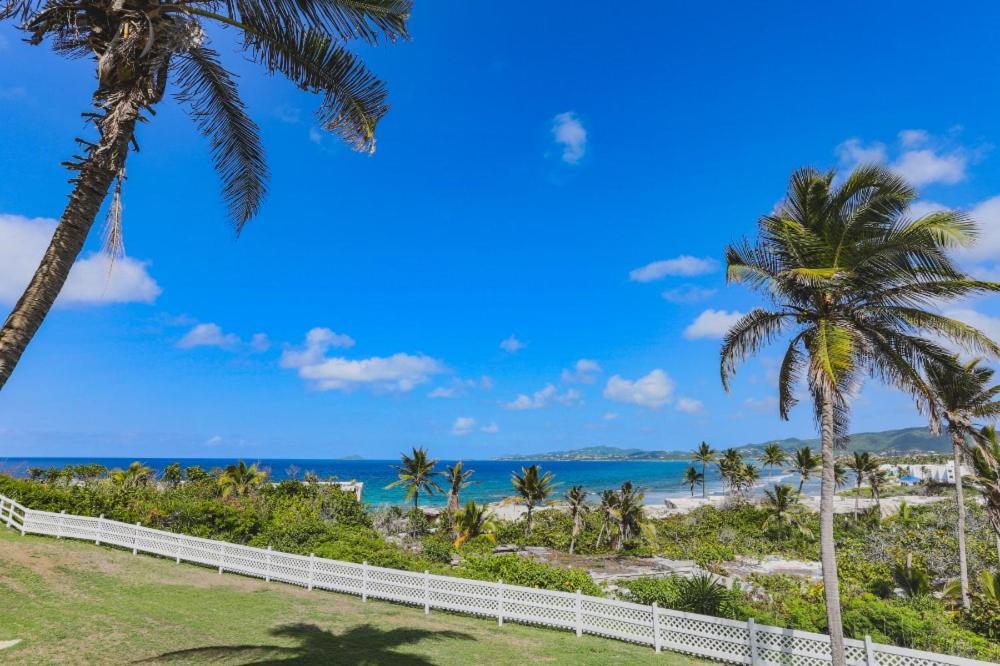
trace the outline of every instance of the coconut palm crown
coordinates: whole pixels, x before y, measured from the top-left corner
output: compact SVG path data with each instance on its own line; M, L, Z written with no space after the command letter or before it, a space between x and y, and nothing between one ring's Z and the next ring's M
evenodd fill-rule
M726 248L727 281L743 284L763 295L774 307L755 308L738 320L726 334L721 350L720 369L722 384L728 390L738 366L747 358L780 339L786 346L778 376L778 412L785 420L796 403L796 387L804 379L820 427L822 463L820 540L823 557L824 585L834 666L845 664L833 535L834 443L847 435L849 399L865 375L908 392L935 418L935 408L930 389L920 373L932 364L946 362L951 353L931 338L948 340L966 349L994 357L1000 355L1000 347L976 328L937 312L943 300L1000 290L998 283L975 280L963 273L948 255L949 250L973 244L977 234L975 223L962 213L943 209L915 219L907 212L917 193L901 178L881 166L861 166L836 183L836 173L804 168L792 174L785 200L773 211L758 220L758 242L744 241Z
M411 455L401 454L401 464L393 466L397 473L397 480L387 485L386 489L401 487L406 488L405 500L413 500L414 509L419 507L419 497L421 492L431 495L443 491L434 479L434 470L438 460L429 458L427 450L423 448L413 447Z
M512 477L512 484L527 508L526 515L526 530L530 535L533 525L533 513L536 506L546 501L555 489L554 476L551 471L542 473L539 465L535 464L527 467L523 467L520 474L513 472Z
M351 42L369 44L406 38L411 0L311 0L41 0L0 0L0 20L15 20L31 45L49 44L57 54L70 58L87 58L94 64L96 81L90 110L82 116L97 131L93 140L77 139L83 150L64 165L76 173L73 190L41 264L0 331L0 389L7 380L61 290L104 201L113 188L105 241L112 256L122 252L121 195L129 149L136 144L136 124L149 120L171 86L176 100L188 110L199 131L209 139L213 160L222 180L222 191L237 233L257 214L266 189L268 172L257 126L248 115L237 88L236 77L225 68L218 52L211 47L206 28L231 30L244 57L261 65L270 74L280 74L302 89L321 96L316 124L339 135L359 151L374 151L376 126L388 109L385 85L346 47Z

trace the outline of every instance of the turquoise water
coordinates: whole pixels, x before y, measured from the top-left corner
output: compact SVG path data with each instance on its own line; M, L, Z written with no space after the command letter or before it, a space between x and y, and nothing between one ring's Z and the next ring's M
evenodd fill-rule
M646 493L646 503L660 503L666 498L690 495L690 490L680 482L689 463L681 461L537 461L543 470L553 472L560 496L570 486L579 484L592 493L618 487L627 479ZM334 474L339 480L356 480L364 482L364 501L375 504L398 503L403 502L403 491L396 489L388 490L384 487L395 479L394 460L323 460L262 459L253 461L268 469L274 480L288 479L294 465L300 478L305 471L315 471L322 479ZM463 500L473 499L479 502L497 501L512 494L511 474L533 461L465 461L465 468L473 470L472 485L463 493ZM44 458L8 457L0 460L0 469L23 477L29 467L61 467L69 464L100 463L109 468L126 467L135 458ZM197 458L165 459L148 458L139 460L159 472L172 462L179 462L182 466L199 465L206 469L232 464L235 459L205 459ZM708 494L720 492L721 488L717 471L710 465L707 474ZM422 497L421 502L430 505L442 505L445 499L440 496ZM437 468L442 470L454 461L440 461Z

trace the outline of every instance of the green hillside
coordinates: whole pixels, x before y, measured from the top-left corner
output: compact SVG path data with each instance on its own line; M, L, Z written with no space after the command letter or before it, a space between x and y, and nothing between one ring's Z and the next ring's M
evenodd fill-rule
M931 435L924 426L899 429L851 434L848 451L865 451L882 454L933 453L945 453L950 451L951 444L947 434ZM686 460L690 458L690 451L647 450L632 448L625 449L611 446L593 446L576 449L542 453L503 455L496 460ZM787 450L808 446L818 448L819 439L784 438L765 442L741 445L735 447L751 455L760 451L765 444L775 442ZM717 449L726 447L715 445Z

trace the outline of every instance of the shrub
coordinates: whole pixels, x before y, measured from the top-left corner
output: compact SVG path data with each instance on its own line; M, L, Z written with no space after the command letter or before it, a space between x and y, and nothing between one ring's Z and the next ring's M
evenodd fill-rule
M517 555L491 555L470 557L454 571L461 577L495 581L500 580L508 584L571 592L580 590L585 594L603 597L603 591L593 580L585 570L561 567L533 560Z

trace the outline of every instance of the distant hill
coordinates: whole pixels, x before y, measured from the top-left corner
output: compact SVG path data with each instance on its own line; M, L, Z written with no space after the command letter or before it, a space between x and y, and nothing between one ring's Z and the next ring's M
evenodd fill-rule
M935 453L945 453L951 451L951 443L947 434L932 436L925 427L914 427L886 431L851 434L848 450L882 454ZM577 449L533 454L511 454L498 457L497 460L690 460L691 451L646 450L634 448L625 449L611 446L594 446ZM753 444L747 444L734 447L749 455L759 454L765 444L776 443L784 449L790 450L806 446L818 448L820 439L788 438Z

